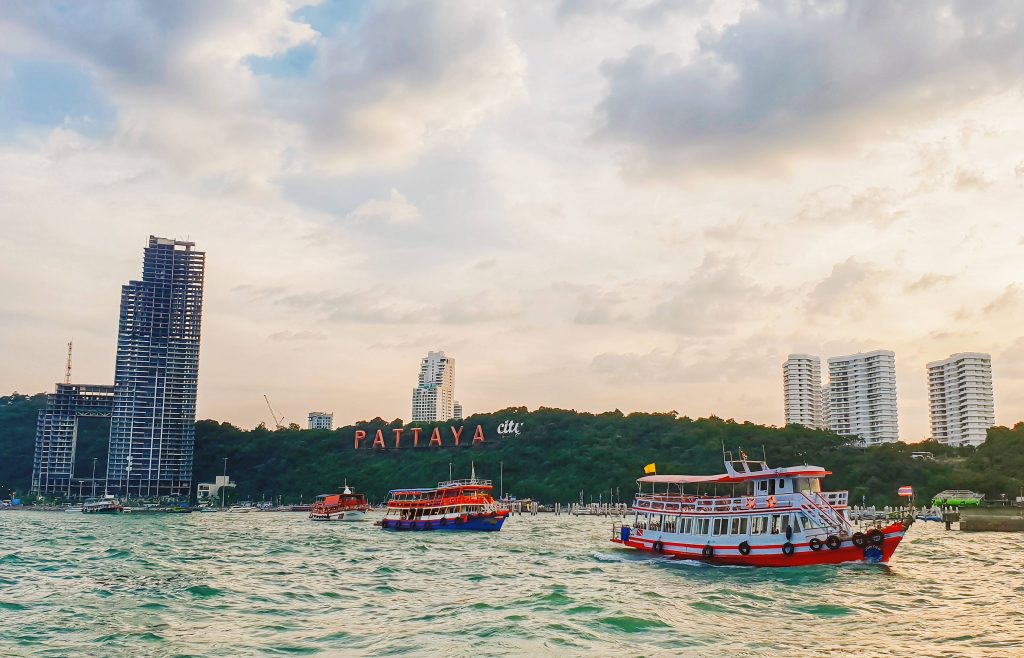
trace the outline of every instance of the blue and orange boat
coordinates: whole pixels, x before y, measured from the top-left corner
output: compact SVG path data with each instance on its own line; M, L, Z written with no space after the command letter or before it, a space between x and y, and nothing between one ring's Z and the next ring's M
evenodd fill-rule
M492 495L493 487L491 481L478 479L474 469L470 479L439 482L436 488L395 489L390 491L385 517L380 523L381 529L401 531L432 530L465 531L480 531L495 532L500 530L508 515L508 510L499 505Z

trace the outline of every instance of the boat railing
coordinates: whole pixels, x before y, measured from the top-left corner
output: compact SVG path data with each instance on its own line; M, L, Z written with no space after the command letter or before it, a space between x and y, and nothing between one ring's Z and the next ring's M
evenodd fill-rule
M492 480L472 479L464 479L462 480L443 481L438 483L437 488L447 488L463 486L471 486L492 487Z

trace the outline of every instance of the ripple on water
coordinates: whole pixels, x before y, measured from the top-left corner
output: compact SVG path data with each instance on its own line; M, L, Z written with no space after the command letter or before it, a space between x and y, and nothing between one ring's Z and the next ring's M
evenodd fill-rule
M238 654L419 655L665 655L712 653L742 656L801 655L812 645L822 654L838 654L842 647L863 646L875 655L920 655L945 642L958 654L1012 657L1024 641L1024 624L1016 602L1024 591L1019 536L989 535L981 544L964 534L916 526L890 566L862 565L784 569L721 568L701 562L675 561L612 547L604 520L545 516L512 518L503 531L486 537L422 533L416 536L382 533L367 523L342 528L312 524L302 515L184 515L171 519L85 519L26 512L0 516L0 646L41 655L212 655L218 647L233 647ZM899 617L900 625L878 634L880 620ZM969 629L949 624L960 617L972 619ZM734 632L741 620L745 634Z

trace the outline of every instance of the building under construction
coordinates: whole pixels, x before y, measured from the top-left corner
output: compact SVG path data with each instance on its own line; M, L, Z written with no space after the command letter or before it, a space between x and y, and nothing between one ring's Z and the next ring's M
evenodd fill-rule
M122 287L114 386L83 386L70 384L70 372L49 398L46 409L39 414L32 486L34 493L70 495L77 433L77 418L82 415L110 415L111 423L106 485L110 492L134 498L155 498L167 496L187 496L191 493L205 253L196 251L194 243L150 236L144 255L142 280L133 280Z

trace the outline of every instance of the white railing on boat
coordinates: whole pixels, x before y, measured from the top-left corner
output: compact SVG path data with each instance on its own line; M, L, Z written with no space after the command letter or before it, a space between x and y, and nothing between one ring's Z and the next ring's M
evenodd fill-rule
M492 480L472 479L464 479L462 480L456 480L439 482L437 488L446 488L460 486L492 486Z
M707 497L661 494L642 495L636 498L634 507L655 511L678 512L737 512L769 509L768 498L774 498L776 504L770 507L802 507L809 503L814 507L824 506L833 514L832 508L842 508L846 506L849 492L843 492L799 493L791 493L735 497Z

